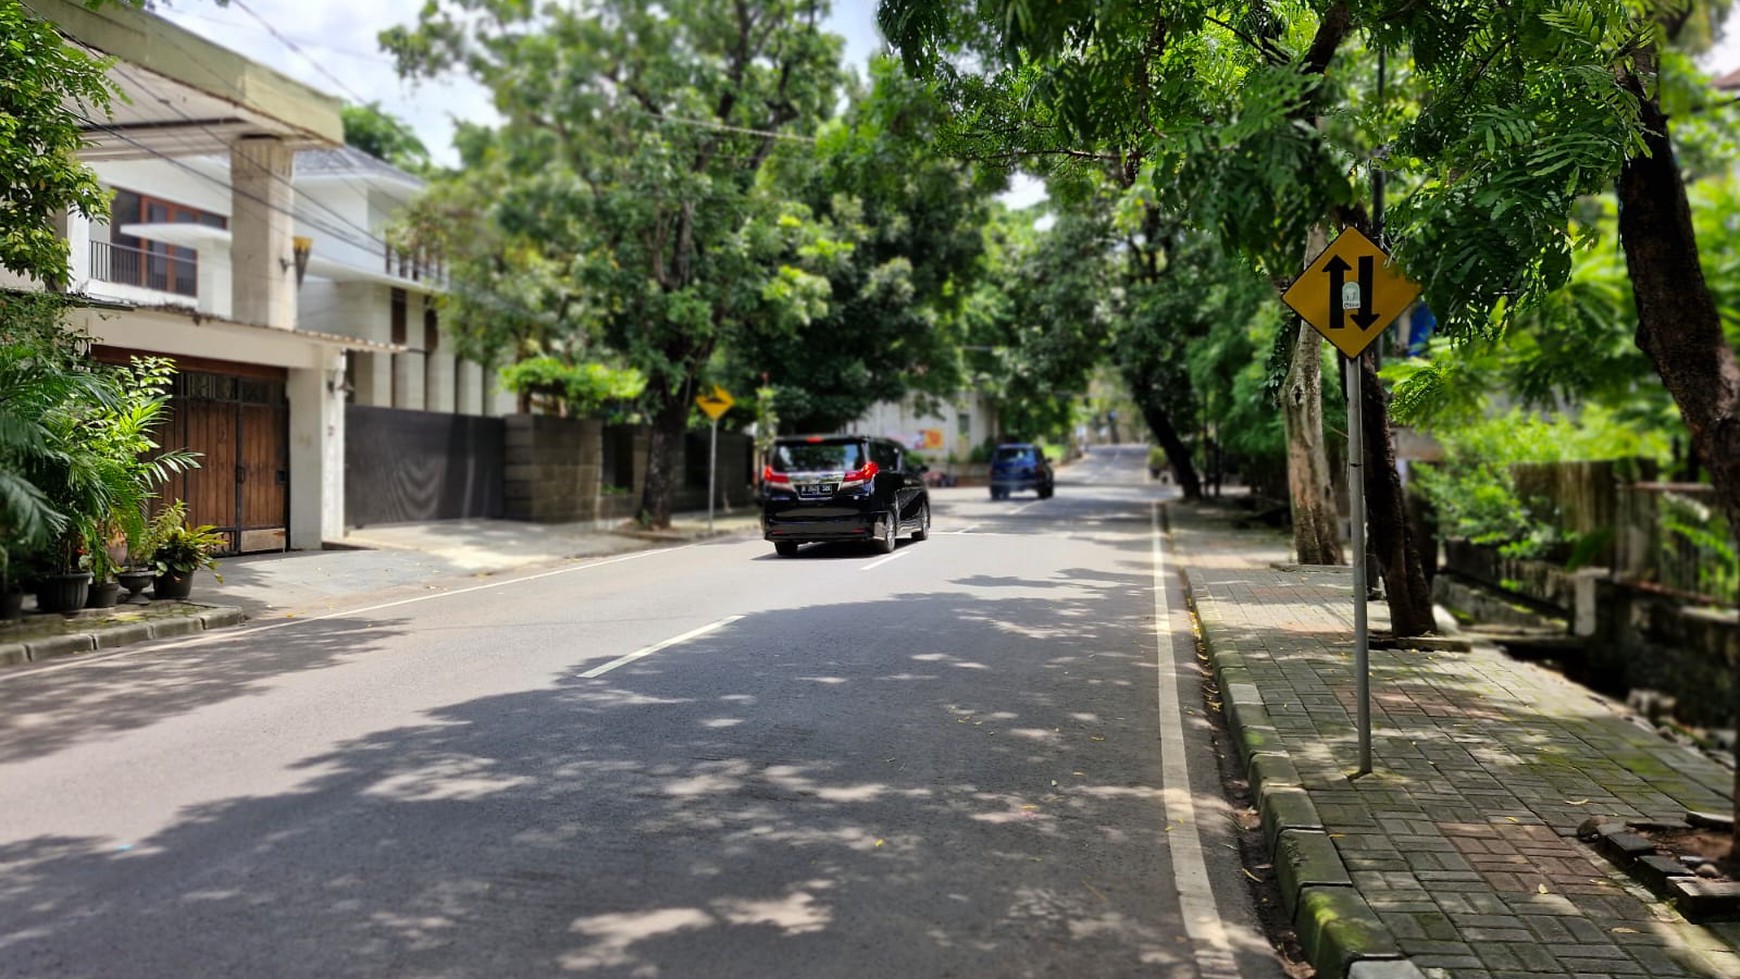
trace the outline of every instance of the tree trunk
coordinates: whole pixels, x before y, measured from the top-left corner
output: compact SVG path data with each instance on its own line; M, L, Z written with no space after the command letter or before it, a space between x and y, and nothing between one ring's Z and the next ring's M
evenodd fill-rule
M1619 230L1638 311L1637 345L1651 358L1690 431L1693 449L1707 467L1718 503L1729 521L1730 533L1740 537L1740 366L1724 335L1718 312L1702 272L1684 182L1674 154L1667 119L1658 101L1645 97L1641 80L1634 77L1625 80L1639 100L1647 155L1627 160L1618 182ZM1740 774L1737 770L1734 795L1737 824L1740 828Z
M1321 335L1308 324L1299 320L1298 334L1282 393L1282 405L1287 441L1288 478L1293 522L1294 545L1298 561L1303 564L1338 565L1343 563L1336 508L1323 436L1321 384Z
M1183 442L1169 416L1164 410L1145 405L1141 407L1145 421L1165 454L1181 489L1183 500L1187 502L1199 502L1203 496L1201 482L1191 456L1190 448Z
M1323 434L1321 360L1322 336L1301 318L1281 396L1284 426L1287 440L1287 466L1295 551L1300 564L1341 565L1343 560L1332 481ZM1307 267L1327 248L1327 237L1320 226L1311 230L1302 267Z
M684 384L676 393L667 396L654 415L648 446L647 469L637 520L642 526L652 529L670 528L674 497L682 476L679 461L690 412L690 384Z
M1422 636L1436 631L1430 590L1413 529L1407 518L1404 493L1395 457L1394 440L1387 409L1389 397L1377 373L1376 351L1369 347L1357 364L1362 373L1362 411L1364 430L1364 488L1371 547L1385 583L1393 634L1398 637Z

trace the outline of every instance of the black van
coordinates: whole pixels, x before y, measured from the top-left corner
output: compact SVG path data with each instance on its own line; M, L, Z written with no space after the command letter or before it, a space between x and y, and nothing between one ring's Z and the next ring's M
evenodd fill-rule
M902 446L890 440L852 435L778 437L762 475L763 538L774 543L778 555L793 556L801 543L828 541L868 541L884 554L894 551L898 536L909 533L915 542L927 538L931 521L928 494L923 479L925 467L911 463Z

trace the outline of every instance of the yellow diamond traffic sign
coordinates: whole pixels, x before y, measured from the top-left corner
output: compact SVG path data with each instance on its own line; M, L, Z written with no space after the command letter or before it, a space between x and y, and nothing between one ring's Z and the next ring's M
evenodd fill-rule
M713 391L696 398L696 404L709 418L716 421L735 404L734 400L728 392L721 386L715 385Z
M1283 295L1282 300L1349 357L1357 357L1391 323L1414 303L1422 287L1404 276L1385 251L1358 230L1350 227L1343 231Z

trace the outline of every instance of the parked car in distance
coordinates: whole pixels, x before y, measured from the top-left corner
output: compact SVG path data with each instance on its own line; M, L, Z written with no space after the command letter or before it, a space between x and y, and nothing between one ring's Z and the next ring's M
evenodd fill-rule
M910 461L902 446L891 440L855 435L822 435L777 438L762 476L763 532L781 556L794 556L802 543L830 541L862 541L872 543L880 553L891 553L902 534L920 542L929 536L931 519L928 492L923 478L927 468Z
M1036 445L1025 443L1011 443L997 446L992 455L990 473L990 495L993 500L1005 499L1015 492L1033 490L1041 500L1049 498L1054 494L1054 472L1042 449Z

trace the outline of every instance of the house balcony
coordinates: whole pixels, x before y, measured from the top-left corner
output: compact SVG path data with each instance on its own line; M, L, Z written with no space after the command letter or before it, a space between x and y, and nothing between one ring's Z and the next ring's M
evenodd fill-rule
M171 254L161 249L144 249L101 240L93 240L89 242L90 279L106 283L133 286L195 298L199 297L197 258Z

